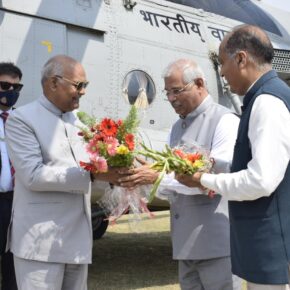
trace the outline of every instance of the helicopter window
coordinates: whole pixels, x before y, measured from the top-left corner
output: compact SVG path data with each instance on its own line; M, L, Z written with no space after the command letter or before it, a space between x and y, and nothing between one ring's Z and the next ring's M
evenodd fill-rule
M156 93L155 85L152 79L146 72L139 70L133 70L126 75L123 82L122 88L122 92L125 99L129 104L134 105L138 108L146 109L153 101L155 97Z

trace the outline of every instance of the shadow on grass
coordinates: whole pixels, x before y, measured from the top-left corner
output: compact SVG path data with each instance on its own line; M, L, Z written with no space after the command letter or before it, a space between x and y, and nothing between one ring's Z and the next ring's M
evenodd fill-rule
M94 242L93 257L93 264L89 269L89 290L119 290L140 289L148 287L152 289L157 289L163 286L177 284L177 263L172 260L170 235L168 231L163 232L140 233L142 234L130 233L119 233L109 232L101 239ZM169 289L180 289L178 287Z
M153 219L156 220L164 218L167 218L168 217L168 213L166 211L163 215L163 213L158 213L158 215L155 213L157 212L151 211L152 216L153 214ZM127 224L128 222L128 220L126 219L120 219L115 223L120 224ZM152 220L148 214L144 214L143 219L144 220Z

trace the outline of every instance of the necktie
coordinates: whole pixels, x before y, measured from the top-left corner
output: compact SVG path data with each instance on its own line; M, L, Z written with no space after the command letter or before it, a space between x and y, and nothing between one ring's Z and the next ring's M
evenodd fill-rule
M9 113L5 111L3 111L0 115L1 118L3 119L4 125L5 126L6 121L9 115Z
M5 111L3 111L0 115L0 116L3 120L4 126L5 129L5 124L7 119L9 115L9 113ZM14 180L15 170L10 161L10 168L11 174L13 181L13 186L14 184Z

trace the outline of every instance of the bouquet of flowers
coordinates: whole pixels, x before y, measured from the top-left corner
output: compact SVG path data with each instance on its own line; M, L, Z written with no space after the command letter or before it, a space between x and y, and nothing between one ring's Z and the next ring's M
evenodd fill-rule
M136 107L132 106L127 117L123 120L114 120L109 118L105 118L98 122L95 118L90 116L84 112L78 112L78 117L84 125L79 133L87 144L86 149L89 155L89 162L80 161L80 166L86 170L95 173L102 173L107 172L109 167L132 167L136 152L135 148L137 128L139 124ZM137 218L141 212L149 212L146 205L147 201L145 192L140 188L132 190L115 186L106 189L104 194L98 202L108 215L109 221L115 221L124 213L130 209Z
M115 121L109 118L103 118L100 122L96 122L96 119L83 112L78 112L77 114L80 121L86 126L79 128L82 130L79 133L87 144L86 148L89 155L90 163L80 162L80 166L89 171L97 173L103 172L107 172L108 167L129 167L132 165L135 155L134 149L135 149L135 134L139 123L135 106L132 106L127 118L123 121L121 120Z
M158 179L155 182L150 192L149 201L153 199L164 176L166 174L173 172L181 174L187 174L191 175L197 172L208 171L212 168L213 164L213 160L209 156L209 152L205 150L196 144L186 145L179 146L171 149L168 145L165 145L165 149L161 152L150 149L143 144L141 144L144 150L138 153L144 156L148 157L154 160L153 165L152 163L151 168L159 172L160 172Z

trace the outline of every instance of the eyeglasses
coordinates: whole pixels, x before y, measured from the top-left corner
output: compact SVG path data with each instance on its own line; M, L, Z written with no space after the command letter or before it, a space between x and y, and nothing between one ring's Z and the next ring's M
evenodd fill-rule
M55 77L59 78L70 83L71 84L75 87L77 91L82 91L80 90L84 89L88 86L89 82L76 82L68 79L64 77L59 75L55 75Z
M12 86L13 90L14 90L18 92L20 92L21 88L22 90L23 84L17 83L12 83L4 81L0 81L0 86L2 90L6 91L10 89Z
M193 80L188 83L182 88L175 88L168 90L165 89L162 91L167 97L171 95L177 96L178 95L185 91L186 91L187 87L193 83L194 83L195 79Z

